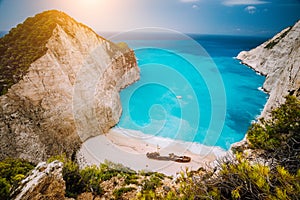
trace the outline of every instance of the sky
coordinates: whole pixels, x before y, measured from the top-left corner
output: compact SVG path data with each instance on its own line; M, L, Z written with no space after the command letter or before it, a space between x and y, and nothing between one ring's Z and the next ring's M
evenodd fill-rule
M24 21L28 17L46 10L56 9L63 11L80 22L89 26L98 32L108 32L115 31L119 32L148 27L157 27L170 29L185 33L216 34L270 36L293 24L300 19L300 0L0 0L0 31L7 31Z

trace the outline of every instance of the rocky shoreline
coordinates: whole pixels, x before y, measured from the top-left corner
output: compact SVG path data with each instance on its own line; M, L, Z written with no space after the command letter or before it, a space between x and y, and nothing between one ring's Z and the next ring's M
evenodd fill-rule
M266 42L255 48L249 51L241 51L237 57L242 63L248 66L257 72L267 77L262 89L270 95L268 100L259 118L268 118L272 110L282 104L283 104L287 95L293 95L299 98L300 94L300 24L300 20L293 26L285 29Z

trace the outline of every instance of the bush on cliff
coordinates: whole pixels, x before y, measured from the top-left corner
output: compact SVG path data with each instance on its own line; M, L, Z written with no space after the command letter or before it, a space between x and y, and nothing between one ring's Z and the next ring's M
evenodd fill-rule
M27 161L20 159L16 159L8 158L0 162L0 199L9 199L10 193L11 191L17 187L21 180L22 180L26 177L27 173L33 169L34 165L31 163Z
M261 120L261 123L256 123L251 126L248 132L248 139L252 148L265 150L267 159L273 159L281 165L285 167L288 171L295 174L300 167L300 105L300 101L293 96L287 96L285 104L280 107L276 109L272 112L272 118L269 120Z
M114 177L118 176L126 178L135 174L137 174L128 168L124 167L123 165L112 163L108 161L98 166L92 165L93 166L88 166L82 169L80 169L77 163L68 159L65 155L58 155L60 156L55 156L49 159L48 162L51 162L55 160L58 160L64 163L63 172L63 178L66 183L66 196L68 197L75 198L79 195L85 192L91 192L94 196L94 197L103 195L103 190L100 185L104 181L110 180Z
M251 162L240 154L236 154L235 158L228 158L218 162L218 166L219 170L215 172L213 171L188 172L186 175L182 175L178 181L180 182L180 187L176 192L172 191L166 196L160 198L164 199L168 196L173 196L173 199L254 199L260 200L269 199L280 199L284 200L289 199L299 199L300 193L300 169L296 175L291 174L282 167L278 165L276 169L271 170L269 166Z

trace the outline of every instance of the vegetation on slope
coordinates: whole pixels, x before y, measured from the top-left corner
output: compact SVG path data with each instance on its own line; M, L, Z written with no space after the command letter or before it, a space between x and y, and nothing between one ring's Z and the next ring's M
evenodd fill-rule
M57 25L59 25L71 36L75 34L70 29L69 23L74 23L80 24L70 17L64 13L56 10L52 10L50 11L46 11L35 16L27 18L24 23L17 25L17 27L11 29L9 33L2 38L0 38L0 95L5 94L10 87L14 84L21 80L26 73L31 63L32 63L46 53L47 49L46 45L53 32ZM83 26L85 25L79 24Z
M264 154L266 159L272 159L274 160L290 172L294 174L300 169L300 102L293 96L286 96L286 103L279 108L272 111L272 119L266 121L261 119L261 123L253 124L250 128L248 132L248 139L252 148L265 150Z
M296 174L291 174L282 167L278 165L276 169L272 170L269 166L262 164L250 162L241 153L232 158L223 160L218 162L219 171L215 172L211 171L206 171L203 176L197 172L180 177L181 186L179 195L175 193L172 195L177 197L172 199L252 199L297 199L300 194L300 171Z
M0 162L0 199L5 200L5 199L9 199L10 194L13 190L17 188L18 185L21 180L24 179L28 172L34 168L33 164L21 159L14 159L8 158Z
M154 191L157 187L161 186L164 179L169 179L165 175L157 173L147 172L149 173L141 172L138 173L120 164L112 163L108 161L98 166L89 166L83 169L79 168L78 164L68 159L64 156L57 156L49 159L48 162L51 162L55 160L59 160L64 163L63 173L63 177L66 183L66 196L69 197L76 198L81 195L85 193L91 193L95 199L95 197L102 197L106 195L104 198L109 196L111 200L112 199L123 199L124 195L135 197L136 192L139 187L142 187L141 193L147 193L150 191Z

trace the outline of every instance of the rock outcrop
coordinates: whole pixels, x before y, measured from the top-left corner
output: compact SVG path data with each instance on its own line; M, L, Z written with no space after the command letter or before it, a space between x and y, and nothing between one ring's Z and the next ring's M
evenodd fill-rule
M99 36L89 28L77 22L62 12L56 11L45 11L50 20L55 19L61 23L55 25L46 44L46 53L34 61L20 80L9 89L6 94L0 96L0 159L8 156L23 158L33 162L38 162L44 160L49 156L59 154L63 152L71 156L80 144L88 138L105 133L118 122L122 111L119 96L120 90L139 79L139 69L136 62L134 52L125 45L117 45Z
M289 94L297 96L299 99L300 93L300 24L300 20L292 27L287 28L279 33L271 39L254 49L247 52L243 51L236 57L243 62L242 63L247 65L263 75L267 77L262 88L270 95L266 105L260 117L268 117L271 111L275 108L284 103L285 99L284 97Z
M66 187L65 182L62 175L63 163L56 161L48 164L44 162L39 163L31 173L21 182L20 186L16 189L12 195L13 200L41 200L45 199L50 200L55 200L59 199L61 200L65 199L65 191Z

